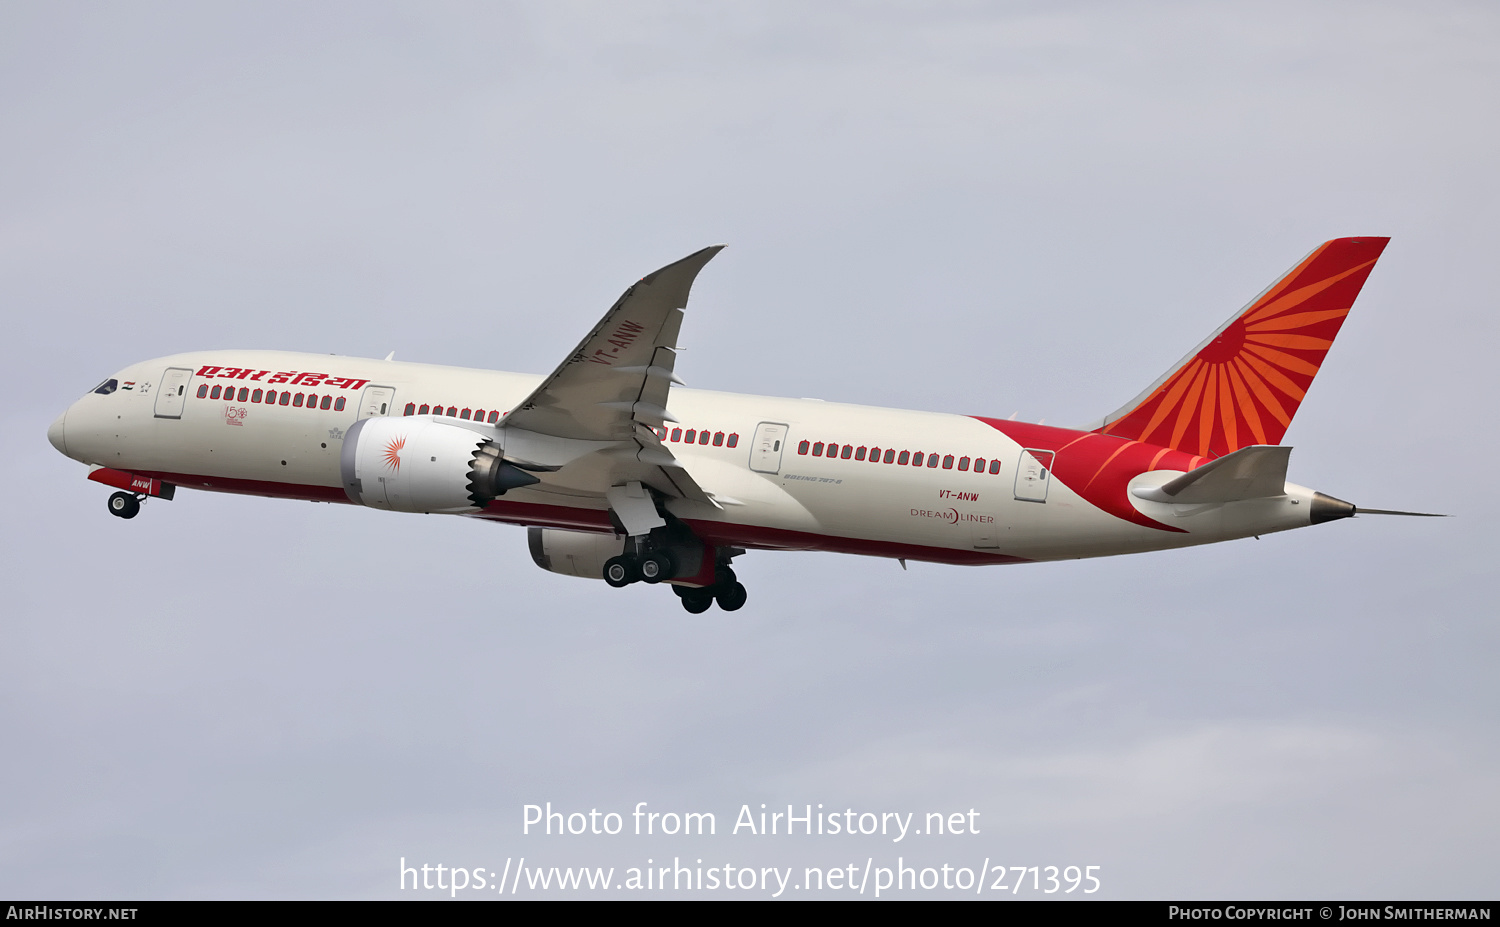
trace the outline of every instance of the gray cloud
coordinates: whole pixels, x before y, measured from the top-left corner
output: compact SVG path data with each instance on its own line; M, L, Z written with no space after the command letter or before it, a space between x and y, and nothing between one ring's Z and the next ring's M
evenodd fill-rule
M1101 865L1108 897L1473 897L1492 893L1497 774L1489 473L1496 133L1497 17L1482 5L1319 5L823 5L799 13L758 5L259 5L213 9L168 5L12 7L0 14L0 291L7 485L0 693L1 893L45 897L394 897L398 858L499 867L507 856L626 867L681 851L785 867L895 854L887 843L539 839L519 835L520 806L703 808L730 822L743 802L916 811L979 808L990 831L908 852L933 861L1005 856L1009 865ZM275 347L540 372L549 369L631 280L710 241L731 243L695 288L679 371L692 386L1079 424L1119 405L1320 240L1352 233L1394 237L1291 431L1292 479L1362 504L1458 513L1440 522L1367 518L1277 537L1146 556L981 571L810 554L745 557L748 609L698 620L641 586L621 591L536 571L520 532L472 522L185 492L128 523L105 516L102 490L42 441L47 424L81 392L124 363L192 348Z

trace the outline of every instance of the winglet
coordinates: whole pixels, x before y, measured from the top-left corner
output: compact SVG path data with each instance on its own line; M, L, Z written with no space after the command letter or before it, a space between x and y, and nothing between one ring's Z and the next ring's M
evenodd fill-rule
M1317 248L1131 402L1088 429L1198 455L1220 457L1252 445L1279 445L1354 301L1389 239L1382 237L1332 239Z

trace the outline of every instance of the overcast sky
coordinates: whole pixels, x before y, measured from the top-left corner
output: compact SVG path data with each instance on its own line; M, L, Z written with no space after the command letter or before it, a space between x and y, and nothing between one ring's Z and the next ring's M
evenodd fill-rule
M399 889L399 861L499 872L505 865L637 867L677 857L715 865L802 866L1100 866L1101 898L1493 898L1500 847L1500 693L1494 575L1499 13L1486 3L357 4L9 3L0 8L0 293L6 486L0 665L0 898L382 898L440 894ZM127 363L195 348L280 348L546 373L634 279L710 243L729 243L694 287L677 371L693 387L1081 424L1116 409L1320 241L1349 234L1392 236L1290 432L1292 480L1364 506L1453 512L1453 520L1361 518L1208 548L1090 561L976 569L826 555L753 552L735 564L750 596L744 611L688 616L665 590L568 579L533 566L522 530L472 521L185 491L126 522L106 514L107 491L45 442L46 426L79 395ZM741 804L866 812L979 811L977 836L759 838L729 833ZM560 810L715 812L714 838L523 836L522 805L549 801Z

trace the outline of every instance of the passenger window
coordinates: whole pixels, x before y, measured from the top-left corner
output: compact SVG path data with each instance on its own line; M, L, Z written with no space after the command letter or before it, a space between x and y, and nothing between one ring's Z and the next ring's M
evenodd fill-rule
M716 432L713 437L713 446L722 446L724 442L725 434L722 432Z
M474 411L473 420L477 422L483 421L485 414L485 410L481 409Z
M840 455L842 459L849 459L852 457L853 447L849 445L844 445Z
M472 413L472 409L468 408L464 408L461 412L459 417L464 420L470 420Z
M420 405L416 414L421 415L425 415L429 413L430 406L427 404Z
M865 460L867 450L867 446L859 446L855 452L855 459L859 461Z
M943 457L942 465L943 469L952 469L954 464L955 459L953 455L947 455Z
M894 449L886 449L884 453L883 463L889 464L893 462L895 452Z
M823 448L824 446L822 442L816 442L813 446L812 456L818 457L822 456Z
M293 407L301 407L304 402L304 394L299 392L295 396L293 400Z
M1001 466L1001 461L995 459L990 462L989 469L989 473L994 474L999 473Z
M799 444L797 453L800 455L808 455L811 443L807 440L802 440Z
M447 417L456 417L457 411L457 407L447 407L446 413Z
M670 441L677 442L681 440L684 431L680 428L674 428L671 433Z
M221 398L221 387L217 385L213 386L210 394L210 398L216 400Z
M256 403L261 402L263 394L261 389L255 389L251 395L250 401Z
M491 410L488 417L488 422L492 424L497 422L500 412L497 410Z
M897 461L898 465L904 465L908 464L910 455L908 451L902 450L899 455Z
M291 403L291 398L292 394L288 391L282 391L279 400L279 405L286 406Z
M959 458L958 466L958 470L963 471L967 471L970 463L970 458L966 456Z
M686 431L685 439L685 443L692 444L696 443L696 429L690 429Z
M330 408L332 399L331 395L324 395L321 400L320 405L320 409L327 410Z
M207 384L201 384L196 394L198 398L205 398L208 394L209 388Z
M334 411L341 411L345 408L346 398L341 396L336 399L334 405Z
M319 398L317 394L309 394L306 404L308 408L315 408Z
M701 445L705 445L709 444L710 436L708 432L705 430L700 433L698 443Z
M911 465L915 467L922 467L924 460L924 456L923 452L914 452Z
M738 433L732 433L728 436L727 447L732 448L737 447L738 439Z

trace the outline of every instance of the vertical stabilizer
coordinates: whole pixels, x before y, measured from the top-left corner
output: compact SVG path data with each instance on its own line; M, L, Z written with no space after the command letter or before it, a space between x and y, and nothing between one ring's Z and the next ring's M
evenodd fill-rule
M1093 427L1096 433L1119 436L1203 456L1219 457L1251 445L1279 445L1354 301L1389 239L1381 237L1339 238L1325 242L1226 323L1137 398Z

